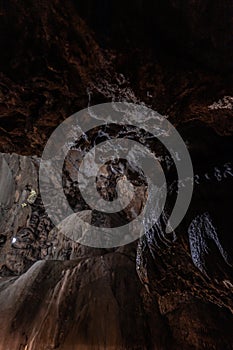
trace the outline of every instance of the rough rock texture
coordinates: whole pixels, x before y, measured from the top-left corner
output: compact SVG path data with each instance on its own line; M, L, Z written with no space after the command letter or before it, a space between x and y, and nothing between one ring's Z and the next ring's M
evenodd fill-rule
M158 2L148 2L144 10L141 2L117 5L111 9L104 0L102 6L89 0L88 12L85 4L68 1L62 4L57 0L42 4L38 2L20 4L14 0L1 3L1 23L0 44L4 49L0 59L1 71L0 97L1 135L0 149L4 152L17 152L21 154L40 154L52 130L65 118L88 105L111 100L125 100L133 102L143 102L169 117L176 125L189 120L202 120L224 135L232 133L232 113L228 103L224 103L224 108L208 108L226 96L232 97L232 74L230 68L225 72L220 69L214 71L202 64L193 61L186 50L180 54L178 49L170 46L175 40L167 40L167 33L173 34L179 40L182 23L172 16L180 24L169 31L171 11L183 6L167 1L161 10L151 10ZM217 57L218 67L225 68L227 59L232 64L232 47L229 43L232 37L232 2L205 3L201 10L204 16L210 17L205 7L213 9L217 17L223 13L220 23L224 28L220 31L218 26L211 26L211 32L206 31L205 18L201 19L204 26L192 24L199 21L198 12L198 3L189 1L182 11L182 18L192 18L185 22L193 29L181 31L195 41L199 34L195 31L196 25L207 37L207 47L217 45L207 58L212 62L212 56ZM108 50L102 50L95 40L93 34L78 15L77 10L86 18L89 10L94 16L103 13L106 5L106 12L102 25L94 26L94 18L92 22L93 28L98 29L108 37ZM202 46L187 39L188 43L199 50L198 57L205 63L206 54ZM106 31L105 18L115 27L115 35ZM158 19L164 18L164 24L157 27ZM116 33L122 45L116 45ZM221 49L221 45L225 45L225 49ZM147 16L152 17L149 22ZM123 31L121 36L119 27Z
M231 232L232 222L232 105L232 3L228 1L188 1L184 4L178 1L128 2L90 1L84 2L52 0L48 2L10 0L2 2L0 12L1 20L0 47L4 47L0 59L0 151L0 177L0 349L8 350L51 349L175 349L233 349L233 307L232 303L233 281L232 270L233 244ZM38 189L39 156L52 130L69 115L89 105L110 100L126 100L132 102L142 102L164 114L177 126L188 146L192 157L195 175L195 189L192 203L185 219L174 234L167 236L164 232L164 222L167 218L167 212L162 217L160 223L139 242L122 248L108 250L87 248L71 241L54 228L43 207ZM97 225L106 219L89 210L72 180L74 170L72 154L66 160L66 175L64 191L72 207ZM122 222L122 216L107 218L107 225ZM78 14L85 18L97 34L96 38ZM138 211L143 201L140 193L140 199L134 203ZM99 136L93 132L90 136L92 145ZM113 195L110 189L101 194L107 197ZM101 188L107 187L112 183L107 179ZM105 20L112 28L106 31ZM126 217L132 218L131 212L125 212ZM140 137L129 131L136 138ZM31 155L26 157L17 154Z
M0 253L2 263L0 281L1 337L0 349L78 349L101 348L118 349L135 348L146 349L155 345L159 347L166 343L165 334L166 325L159 312L157 303L146 291L137 276L135 266L136 253L135 244L129 246L109 250L89 248L73 242L52 227L52 223L42 209L38 187L38 159L24 156L1 154L1 176L6 171L12 175L5 178L6 197L2 204L3 210L1 218L1 237L3 237ZM30 194L32 189L37 193L37 197L30 201ZM36 262L42 259L49 260ZM164 334L161 339L159 334Z
M34 232L38 222L39 213L33 213L31 207L27 201L32 189L38 193L38 187L36 163L36 159L18 156L16 155L5 155L1 154L1 183L5 182L1 188L1 193L4 193L5 198L1 198L1 207L0 228L2 237L4 237L4 245L1 246L1 270L3 275L9 271L9 275L12 272L22 273L26 267L37 260L40 255L35 250L36 246L30 245L33 241L35 237L35 232ZM27 224L29 216L31 219L33 229ZM22 249L23 254L19 257L17 251L18 248ZM22 230L26 225L29 229ZM11 248L11 243L16 248L14 249ZM4 176L6 172L9 172L8 176ZM14 238L17 234L17 240Z
M0 57L1 73L0 93L1 137L1 150L6 152L11 151L26 154L41 154L48 137L56 126L71 114L87 106L91 97L93 88L95 93L95 99L97 103L102 99L121 94L130 99L130 92L125 82L120 80L112 69L90 31L75 11L71 1L62 4L57 0L50 2L26 2L22 5L13 0L6 3L1 4L1 23L0 46L4 48L4 54ZM20 142L24 138L24 143Z
M1 174L0 181L6 189L2 198L1 235L2 239L0 251L1 261L0 296L2 328L1 329L1 349L39 349L97 349L101 348L114 349L200 349L204 346L208 348L232 349L233 340L232 336L233 312L232 298L233 278L230 258L232 246L225 230L218 232L207 215L200 217L194 215L196 205L201 213L200 201L195 200L191 206L191 214L186 218L190 226L182 225L176 236L168 237L164 234L162 224L157 226L142 239L137 248L137 243L116 249L94 249L77 244L63 235L62 225L60 231L54 228L42 205L38 189L38 171L39 159L35 157L1 154ZM84 215L89 222L100 222L100 218L89 211L85 210L78 215ZM217 186L223 190L225 182L231 179L229 172L227 176ZM66 182L65 191L72 198L76 197ZM67 159L68 170L67 177L74 172ZM217 251L211 243L211 239L221 254L217 255ZM140 199L140 194L135 203L136 207ZM217 202L221 202L216 191ZM228 245L223 241L228 237ZM135 262L137 267L138 277L136 273ZM42 259L47 261L35 262Z

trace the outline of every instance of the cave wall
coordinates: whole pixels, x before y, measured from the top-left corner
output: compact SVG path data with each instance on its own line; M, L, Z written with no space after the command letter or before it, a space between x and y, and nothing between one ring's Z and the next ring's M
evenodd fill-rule
M0 287L1 349L102 349L229 349L233 349L232 328L232 248L231 225L232 151L232 2L228 1L151 1L117 2L98 1L62 2L58 0L47 2L10 0L1 3L1 20L0 45L3 49L0 58L0 149L1 153L0 162L1 205L0 238ZM90 105L113 100L143 103L168 116L181 133L189 147L200 182L195 183L194 201L184 222L176 233L176 241L165 236L160 227L135 245L114 251L94 250L74 244L55 232L40 200L37 175L40 156L52 130L71 114ZM33 188L37 192L36 202L26 202ZM206 173L211 181L206 181Z

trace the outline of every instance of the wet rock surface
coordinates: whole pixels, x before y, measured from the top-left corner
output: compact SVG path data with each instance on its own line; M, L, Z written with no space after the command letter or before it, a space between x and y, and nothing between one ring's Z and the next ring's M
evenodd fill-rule
M190 213L176 233L166 235L164 228L165 213L159 223L138 242L131 245L112 249L106 249L86 247L75 242L63 234L74 222L65 220L58 229L54 228L43 207L38 188L38 174L39 158L5 154L1 154L2 174L0 182L7 171L10 175L5 180L5 196L2 205L0 254L1 258L0 287L1 315L4 325L1 331L1 348L17 349L19 344L30 349L46 349L49 343L50 348L67 349L85 348L142 349L158 348L165 349L184 349L208 347L232 349L232 288L233 288L231 239L228 234L228 226L218 229L207 212L198 216L197 212L202 212L201 202L195 196L202 184L196 184ZM78 203L75 215L79 215L89 223L103 225L122 224L122 216L103 218L81 205L79 198L80 194L73 191L71 177L77 169L71 168L70 162L74 157L74 149L67 158L64 172L66 179L64 190L73 206ZM231 178L230 174L215 185L215 192L218 199L218 190L226 198L225 186ZM125 215L131 216L132 210L144 196L139 192ZM108 179L109 168L101 170ZM205 182L205 196L211 196ZM109 186L103 186L104 190L108 192ZM216 339L213 333L218 335Z
M22 5L14 0L1 3L1 25L0 44L4 51L0 58L1 69L0 96L0 159L0 349L40 349L175 349L233 349L233 311L232 298L233 286L232 263L233 252L232 227L232 78L231 74L232 54L232 3L188 1L184 6L176 1L155 2L120 4L101 2L101 6L91 1L84 3L52 1L46 3L25 1ZM39 158L51 132L60 122L73 113L90 105L113 100L124 100L138 103L142 102L163 114L178 128L191 153L195 175L193 199L186 217L175 233L166 236L164 228L172 202L168 206L157 225L138 242L128 246L111 249L95 249L78 244L63 234L69 223L65 222L57 230L47 215L40 196L38 182ZM137 197L129 209L117 216L100 216L98 212L91 211L82 198L74 180L81 157L90 146L104 139L103 134L95 130L87 136L90 142L70 152L65 161L64 192L73 210L93 224L111 226L131 220L140 211L145 199L146 186L143 178L123 164L102 167L102 176L97 183L104 198L111 199L115 195L111 185L117 183L116 169L120 166L138 188ZM110 136L133 137L147 142L146 135L139 135L133 130L116 130ZM173 170L171 166L170 193L172 201L177 188L173 181ZM112 28L103 35L104 21L107 17ZM151 149L161 151L157 144L151 139ZM87 20L97 37L84 22L80 16ZM162 152L163 164L167 164L166 154Z
M74 349L105 348L116 349L137 348L146 349L150 346L155 347L154 333L152 337L150 334L153 330L153 324L156 325L156 333L166 327L159 314L156 304L145 292L137 279L133 261L127 254L117 253L110 253L105 255L64 262L54 261L38 262L30 268L27 274L23 275L16 280L4 281L5 286L1 289L1 317L6 320L11 319L11 323L5 322L1 330L1 348L16 349L20 347L32 349ZM131 328L132 320L134 320L134 324ZM160 344L163 340L157 340Z

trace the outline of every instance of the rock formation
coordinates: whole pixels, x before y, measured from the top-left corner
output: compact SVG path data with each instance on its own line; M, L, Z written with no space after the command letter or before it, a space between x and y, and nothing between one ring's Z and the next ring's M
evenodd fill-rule
M187 1L185 5L176 1L116 2L101 1L101 5L97 10L97 2L91 1L83 2L54 0L47 2L8 0L0 5L1 24L0 43L3 50L0 60L0 205L0 350L85 349L185 349L233 349L233 276L232 272L233 242L231 233L232 199L232 65L232 2ZM127 246L111 249L90 248L73 241L64 235L65 223L60 229L55 228L47 214L40 196L38 174L41 154L48 138L56 126L71 114L90 105L112 100L124 100L137 103L142 102L163 114L176 126L188 146L192 158L195 176L194 193L188 213L176 232L166 236L164 229L167 213L163 213L160 222L141 239ZM138 213L143 204L146 187L143 179L130 170L127 174L138 188L138 195L129 210L117 216L103 217L86 206L71 176L77 171L73 164L75 152L71 151L65 162L64 181L64 192L72 208L89 222L98 225L107 220L107 225L115 225L132 219L133 213ZM103 196L109 199L113 194L111 184L118 180L108 166L102 168L103 179L98 183ZM86 137L93 144L101 141L95 130ZM126 138L129 133L136 139L141 136L127 129L121 132ZM151 140L151 148L157 150L156 140ZM119 132L116 127L113 133L116 138ZM79 155L86 149L80 146ZM174 192L171 181L171 198ZM105 22L110 26L105 32Z

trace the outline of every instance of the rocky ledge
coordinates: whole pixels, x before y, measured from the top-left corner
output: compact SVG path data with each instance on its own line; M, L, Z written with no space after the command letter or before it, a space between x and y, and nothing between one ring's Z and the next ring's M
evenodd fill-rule
M1 219L0 223L1 241L0 256L1 262L0 295L1 340L0 349L148 349L199 349L203 348L232 349L233 340L232 335L233 311L232 296L233 284L231 263L228 248L225 244L224 237L217 232L208 215L198 216L190 223L189 230L182 229L174 239L165 236L161 227L157 226L153 233L148 234L137 243L114 249L98 249L83 246L69 239L60 231L54 228L43 207L38 189L38 174L39 158L22 156L14 154L1 154L1 184L5 189L1 198ZM80 211L80 215L93 216L90 211Z

